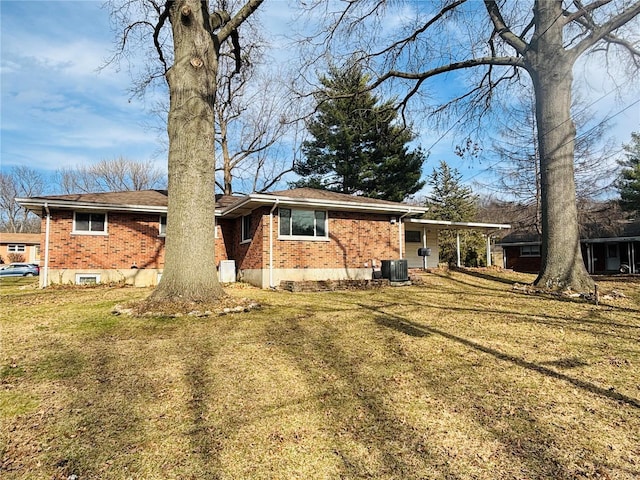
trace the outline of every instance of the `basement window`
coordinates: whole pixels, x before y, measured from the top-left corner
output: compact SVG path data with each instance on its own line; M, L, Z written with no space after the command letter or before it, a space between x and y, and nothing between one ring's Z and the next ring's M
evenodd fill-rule
M76 279L75 283L78 285L94 285L100 283L100 274L94 274L88 273L90 274L76 274Z

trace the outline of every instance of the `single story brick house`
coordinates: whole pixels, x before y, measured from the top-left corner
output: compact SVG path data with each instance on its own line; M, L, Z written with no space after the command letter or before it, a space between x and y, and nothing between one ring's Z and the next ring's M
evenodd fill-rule
M283 281L369 279L384 259L405 259L408 267L436 266L438 262L437 232L444 228L463 228L463 224L422 220L426 207L353 196L320 190L301 188L270 193L256 193L243 196L216 196L216 229L215 250L221 281L233 281L237 278L262 288L277 287ZM41 287L54 283L124 282L141 286L156 285L162 273L168 196L164 190L61 195L17 199L18 203L42 218L41 241L44 258ZM473 224L490 232L509 225ZM430 249L430 257L418 256L420 247Z
M605 228L591 225L583 230L588 230L588 234L584 234L581 243L582 256L589 274L640 273L640 221L630 222L617 222L612 226ZM522 272L537 273L541 266L541 239L540 235L528 232L512 232L506 236L498 243L503 249L504 267Z
M6 263L10 263L9 254L17 255L22 257L24 262L40 264L40 245L41 235L38 233L12 233L0 232L0 258Z

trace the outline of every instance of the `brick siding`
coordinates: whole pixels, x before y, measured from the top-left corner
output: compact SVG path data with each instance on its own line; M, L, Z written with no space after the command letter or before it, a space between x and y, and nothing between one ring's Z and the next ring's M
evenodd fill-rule
M164 268L164 237L159 235L159 214L130 213L108 212L107 217L107 235L73 234L73 212L65 210L51 212L49 248L49 268L60 269L129 269L134 265L138 268ZM227 255L224 238L219 234L216 243L216 261L227 259ZM42 223L41 245L45 245L46 216Z
M390 223L391 215L328 211L328 240L312 240L278 239L279 220L277 209L274 213L272 229L274 256L273 260L275 269L340 268L362 268L370 265L373 259L379 265L382 259L399 258L399 237L398 226ZM238 269L255 269L266 268L269 264L269 216L270 208L265 207L254 211L251 218L252 242L240 244L239 235L234 238L236 247L232 255L236 260ZM239 232L241 219L238 219L235 231Z
M134 265L140 268L163 268L165 238L159 235L159 214L107 212L107 235L73 234L73 212L66 210L52 210L51 214L49 248L49 267L53 269L129 269ZM278 238L278 212L276 208L273 219L274 268L294 268L298 269L317 268L363 268L374 260L379 265L382 259L399 258L399 237L398 226L390 222L392 215L328 211L328 226L329 240L287 240ZM241 242L241 218L219 220L216 242L216 261L234 259L237 269L263 269L269 266L269 221L270 207L262 207L251 213L251 242ZM44 248L46 222L43 218L41 242Z

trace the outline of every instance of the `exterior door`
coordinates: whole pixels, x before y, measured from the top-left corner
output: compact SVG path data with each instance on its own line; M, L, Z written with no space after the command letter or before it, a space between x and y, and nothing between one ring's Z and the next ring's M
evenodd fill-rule
M608 244L606 250L606 271L617 271L620 267L620 259L619 244Z

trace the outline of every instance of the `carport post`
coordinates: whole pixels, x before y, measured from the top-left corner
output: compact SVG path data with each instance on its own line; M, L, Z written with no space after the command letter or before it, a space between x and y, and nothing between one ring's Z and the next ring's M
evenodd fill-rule
M486 266L489 267L492 265L491 254L491 235L487 233L486 238L486 255L487 259Z
M459 230L457 230L456 233L456 242L457 262L457 267L460 268L461 266L460 244L460 239Z

